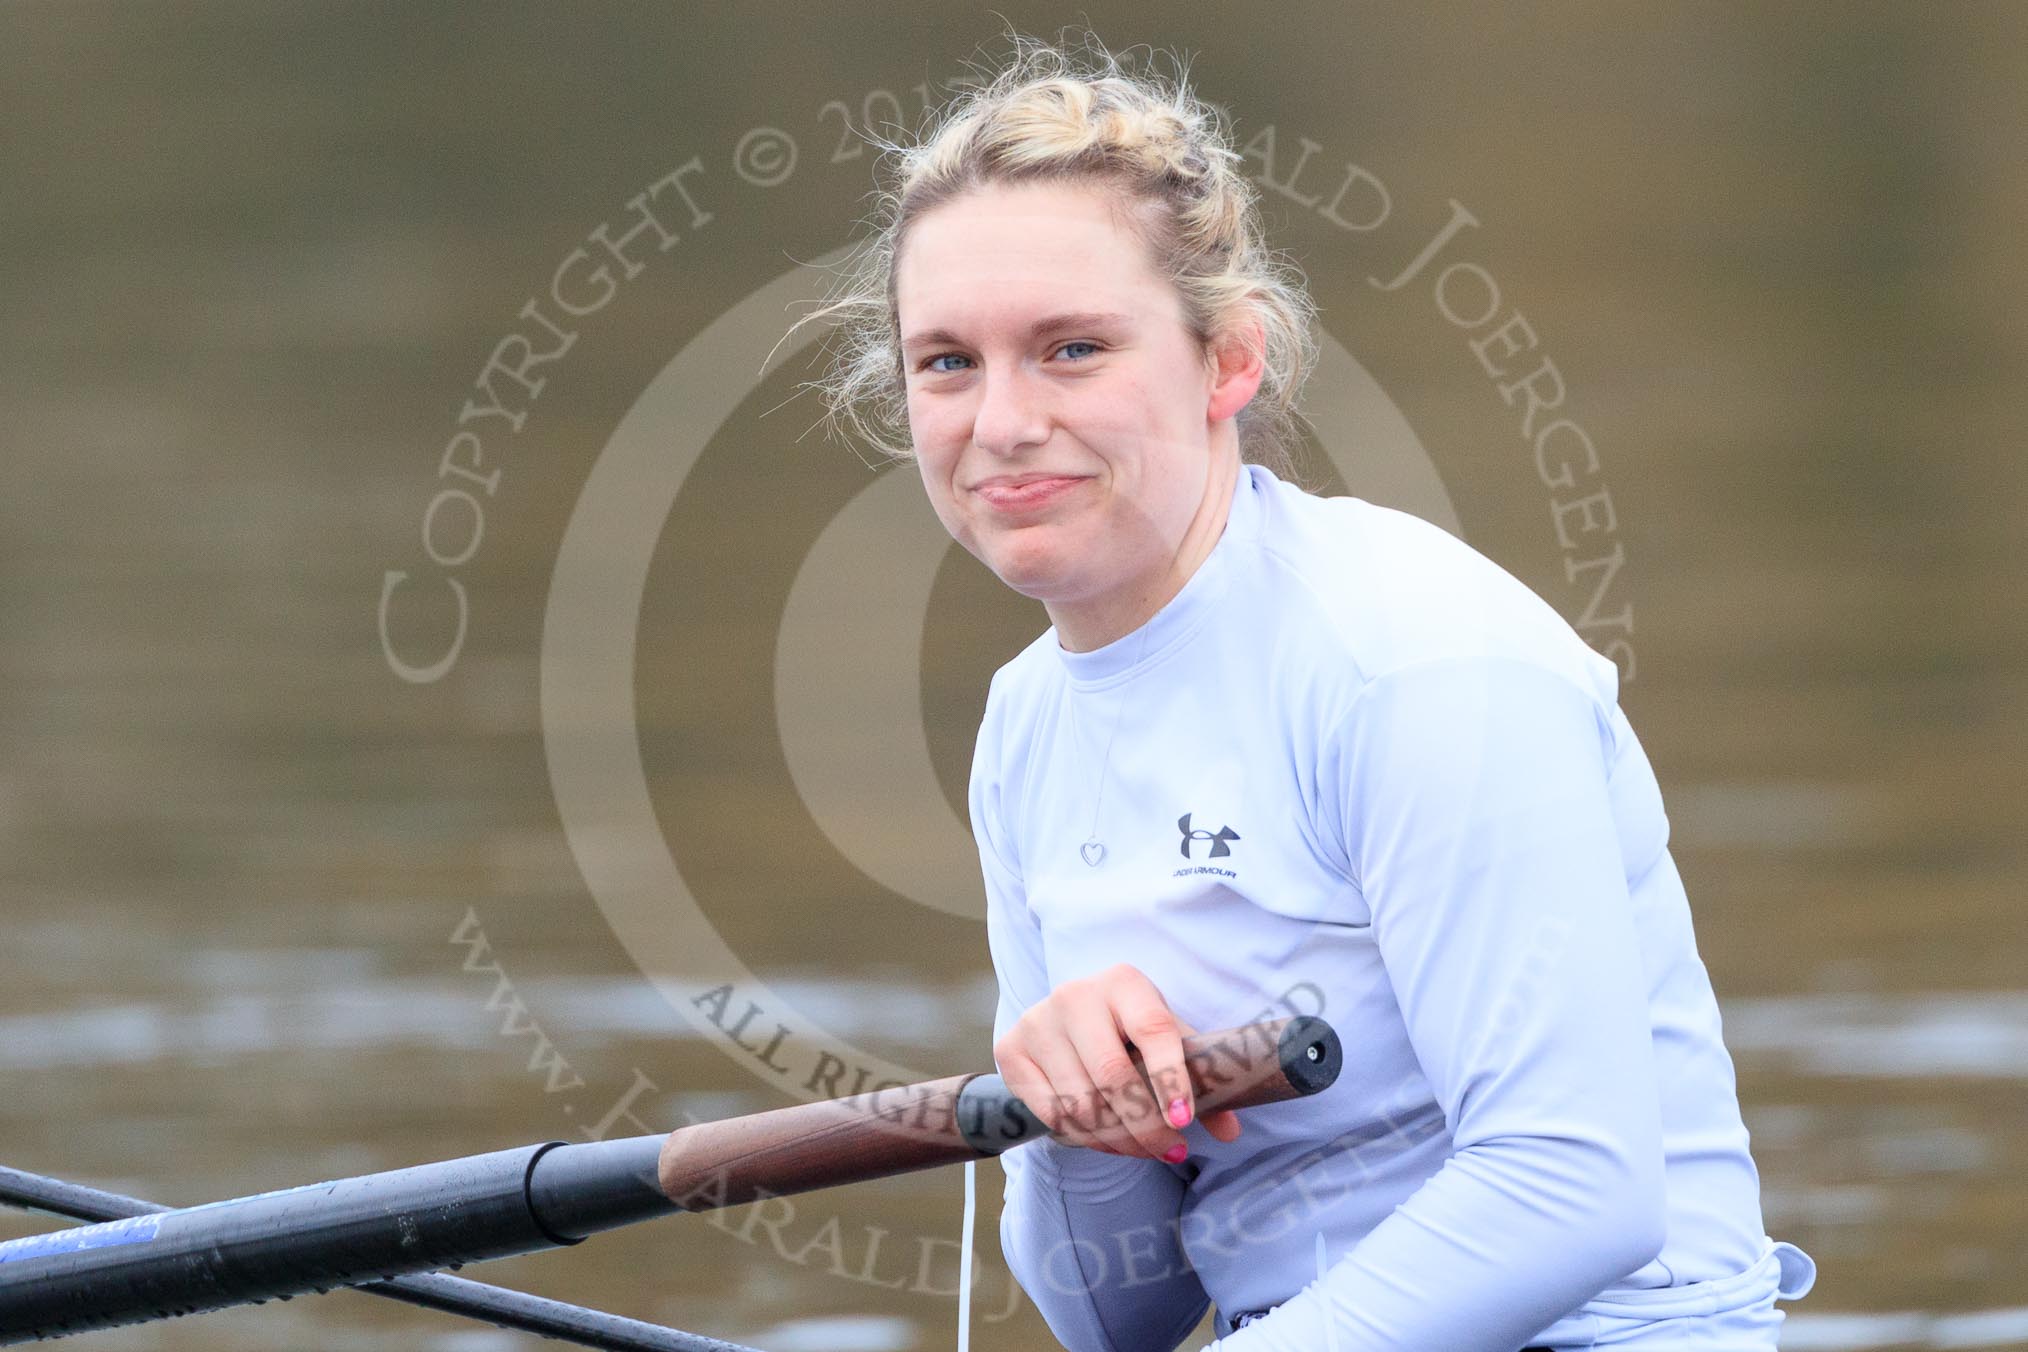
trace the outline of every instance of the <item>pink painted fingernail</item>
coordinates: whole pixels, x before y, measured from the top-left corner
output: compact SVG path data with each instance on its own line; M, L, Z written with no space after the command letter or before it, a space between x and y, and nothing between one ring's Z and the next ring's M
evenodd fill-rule
M1179 1164L1185 1160L1189 1153L1187 1143L1179 1143L1163 1155L1164 1162L1174 1165Z
M1179 1097L1170 1101L1167 1111L1169 1121L1172 1126L1180 1128L1188 1124L1190 1120L1190 1108L1186 1101Z

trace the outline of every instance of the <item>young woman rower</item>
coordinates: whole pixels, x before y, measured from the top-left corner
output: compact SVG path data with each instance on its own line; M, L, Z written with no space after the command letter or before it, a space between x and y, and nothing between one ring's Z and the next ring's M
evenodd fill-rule
M953 536L1014 590L1043 602L1052 627L994 677L974 761L969 801L988 894L990 951L1000 985L994 1056L1009 1085L1048 1119L1057 1139L1007 1155L1003 1247L1013 1271L1068 1349L1172 1349L1215 1303L1221 1352L1513 1352L1524 1347L1775 1348L1779 1297L1808 1289L1808 1257L1763 1235L1756 1170L1653 773L1617 701L1617 671L1517 580L1437 527L1354 498L1315 498L1280 478L1309 357L1311 306L1295 277L1265 251L1253 194L1220 120L1186 86L1023 39L998 76L968 92L919 145L895 146L881 229L829 316L844 316L842 360L824 387L834 413L874 443L914 455L932 508ZM1344 1037L1345 1071L1317 1098L1197 1120L1181 1065L1180 1034L1280 1012L1322 1013Z

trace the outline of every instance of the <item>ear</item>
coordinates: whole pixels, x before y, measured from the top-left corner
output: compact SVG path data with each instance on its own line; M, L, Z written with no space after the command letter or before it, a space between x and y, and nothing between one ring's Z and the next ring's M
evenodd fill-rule
M1210 355L1212 380L1207 407L1207 419L1216 422L1235 417L1255 395L1264 378L1264 330L1257 319L1246 319L1215 341Z

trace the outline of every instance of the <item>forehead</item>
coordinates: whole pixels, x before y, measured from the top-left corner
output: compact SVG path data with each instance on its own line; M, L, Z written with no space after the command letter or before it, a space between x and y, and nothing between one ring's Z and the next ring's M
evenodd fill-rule
M982 187L941 205L914 221L903 240L895 274L896 302L903 337L931 328L961 332L1027 324L1047 312L1108 311L1145 319L1177 313L1173 289L1155 272L1141 239L1123 223L1114 200L1094 188L1057 184Z

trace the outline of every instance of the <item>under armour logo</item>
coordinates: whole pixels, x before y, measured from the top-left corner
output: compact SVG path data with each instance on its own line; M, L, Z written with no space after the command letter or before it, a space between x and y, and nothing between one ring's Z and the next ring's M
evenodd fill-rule
M1213 858L1230 856L1230 843L1240 840L1240 836L1228 826L1222 826L1216 833L1204 830L1193 830L1191 824L1192 813L1185 813L1178 821L1178 828L1182 835L1181 853L1185 859L1191 858L1191 843L1200 839L1212 843L1207 857Z

